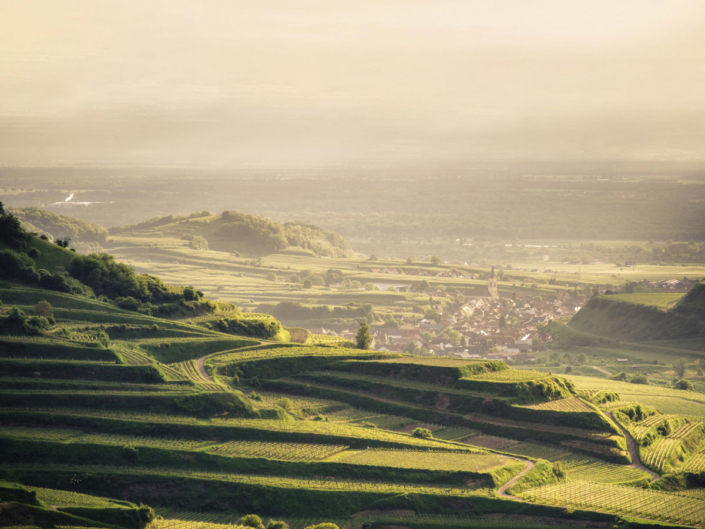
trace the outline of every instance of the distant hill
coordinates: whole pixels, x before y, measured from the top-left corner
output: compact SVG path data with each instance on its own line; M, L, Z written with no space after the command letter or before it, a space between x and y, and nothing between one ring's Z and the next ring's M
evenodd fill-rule
M680 314L691 316L696 316L705 319L705 282L701 282L694 286L677 304L674 308L674 311Z
M208 212L195 213L187 216L170 216L152 219L138 224L114 228L109 231L111 235L119 235L175 237L191 241L195 248L204 248L203 241L197 237L204 239L209 249L261 256L276 252L289 247L301 247L320 256L341 257L349 257L353 255L351 248L342 236L337 233L324 230L314 225L292 222L278 223L264 217L249 215L231 211L225 211L221 214L212 214Z
M569 326L576 330L620 340L637 342L641 341L666 340L702 337L705 336L705 283L699 283L671 309L663 310L656 306L629 302L622 297L614 300L611 296L595 296L571 319Z
M100 246L106 242L109 232L101 225L75 218L60 215L32 207L19 209L14 209L10 212L19 219L25 230L47 236L52 240L58 238L64 239L68 237L72 240L72 245L80 251L100 251Z

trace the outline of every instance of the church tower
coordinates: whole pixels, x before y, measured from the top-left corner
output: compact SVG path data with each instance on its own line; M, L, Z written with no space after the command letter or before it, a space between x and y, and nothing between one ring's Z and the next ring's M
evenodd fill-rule
M488 288L491 298L496 299L499 297L498 295L497 278L495 272L494 266L492 266L491 273L488 280Z

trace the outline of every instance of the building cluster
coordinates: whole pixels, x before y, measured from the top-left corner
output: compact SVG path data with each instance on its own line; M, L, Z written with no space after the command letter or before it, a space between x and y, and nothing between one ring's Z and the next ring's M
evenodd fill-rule
M434 308L439 316L435 319L423 319L419 321L409 321L398 327L372 327L373 348L382 351L454 357L465 359L494 359L517 363L527 363L535 360L532 353L544 349L549 336L539 333L538 328L556 318L573 315L587 302L588 298L563 291L551 300L540 300L536 298L509 298L475 297L464 302L447 305L437 304ZM342 331L339 336L355 341L355 329ZM319 332L335 333L321 329Z

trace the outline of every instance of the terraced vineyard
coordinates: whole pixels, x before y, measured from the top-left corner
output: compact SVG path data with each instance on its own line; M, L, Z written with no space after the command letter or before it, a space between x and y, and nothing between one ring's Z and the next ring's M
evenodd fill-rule
M502 382L519 382L529 380L534 380L544 378L548 375L542 372L529 370L507 369L508 370L503 370L478 374L469 378L480 380L488 380Z
M587 481L597 483L630 484L641 485L650 482L650 477L645 472L631 467L609 463L591 458L579 456L570 456L561 459L568 479L576 481Z
M624 515L630 515L676 523L699 525L705 523L705 507L701 501L689 497L632 487L576 481L569 481L565 483L534 488L520 495L530 500L561 506L592 509Z
M347 445L334 445L266 442L250 441L242 441L221 444L209 450L212 454L242 457L259 457L291 461L311 461L322 460L347 449Z
M189 361L178 363L173 365L174 370L184 375L186 379L193 381L197 386L205 391L218 392L222 392L225 388L220 384L206 379L198 368L196 359Z
M564 449L553 446L544 445L528 442L522 442L522 443L510 445L502 449L502 451L512 454L521 455L539 459L543 459L552 462L565 459L570 456L572 453Z
M436 470L476 472L486 471L507 464L511 459L505 456L495 455L424 451L394 450L386 450L368 449L370 450L350 451L344 452L334 457L333 461L362 465L401 468L427 469Z
M703 449L688 460L687 460L684 466L684 470L690 472L705 472L705 449Z
M558 400L527 406L527 408L539 410L548 410L570 412L588 412L586 413L594 412L594 409L579 397L575 397L571 398Z
M530 472L517 480L523 495L542 504L541 515L559 526L567 502L554 509L559 487L570 498L591 504L569 506L626 513L618 498L635 493L633 507L649 517L650 504L638 494L650 494L654 505L664 505L663 498L679 503L678 516L699 524L695 506L704 503L698 495L668 494L638 488L649 478L639 470L615 463L624 440L558 376L510 369L504 362L414 358L349 348L271 343L220 333L200 325L235 312L225 305L210 315L184 309L181 321L156 318L93 300L51 294L59 323L46 335L0 338L0 480L11 479L37 489L37 497L49 505L135 510L127 504L113 504L112 497L163 508L170 517L153 522L151 529L227 529L249 511L290 521L293 528L312 521L338 520L340 526L358 529L362 523L399 524L413 529L465 523L491 527L495 516L528 516L531 506L497 494L497 488L525 468ZM688 438L700 424L692 421L653 446L654 466L669 443ZM42 299L43 289L7 289L8 299ZM635 426L646 434L664 415ZM579 524L596 514L575 512ZM701 466L699 453L687 462L695 469ZM102 323L109 338L95 339ZM269 315L248 313L244 316L259 321ZM678 398L667 391L650 397ZM691 403L703 400L693 393ZM569 487L582 487L582 495Z

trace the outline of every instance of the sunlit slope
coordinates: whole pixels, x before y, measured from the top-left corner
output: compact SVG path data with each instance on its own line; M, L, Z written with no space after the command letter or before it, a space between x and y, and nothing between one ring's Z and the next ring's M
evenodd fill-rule
M619 340L634 342L694 338L705 336L705 320L701 312L703 284L698 284L674 309L664 310L653 304L641 304L639 295L634 299L635 303L626 300L626 295L615 299L610 296L597 296L591 299L571 320L569 324L574 329Z

